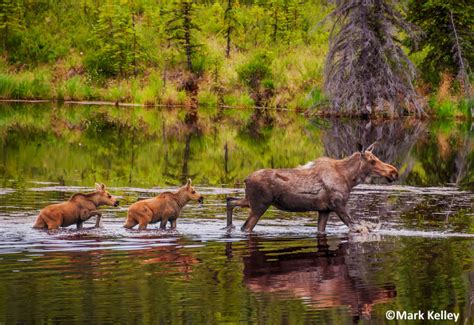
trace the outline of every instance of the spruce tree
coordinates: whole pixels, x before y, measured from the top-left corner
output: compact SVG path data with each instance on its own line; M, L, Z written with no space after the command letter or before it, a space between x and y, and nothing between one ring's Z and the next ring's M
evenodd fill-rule
M397 9L395 1L385 0L337 0L335 9L331 15L336 18L330 40L330 48L327 56L325 70L325 87L330 99L334 113L339 114L368 115L386 113L392 115L414 114L419 116L424 115L424 110L413 85L415 74L415 68L403 51L398 37L401 31L412 35L413 29Z
M428 1L410 0L408 7L408 16L411 21L420 27L423 31L418 48L412 47L413 51L426 51L427 53L422 62L421 66L425 79L437 85L440 78L440 73L447 72L453 75L457 75L462 82L466 82L474 59L474 42L473 38L474 18L474 7L471 1L463 0L432 0Z

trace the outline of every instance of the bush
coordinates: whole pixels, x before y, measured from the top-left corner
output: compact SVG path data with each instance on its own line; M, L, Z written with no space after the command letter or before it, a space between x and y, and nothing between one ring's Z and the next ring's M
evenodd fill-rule
M271 66L273 59L268 53L263 52L256 54L246 63L238 67L237 71L240 82L241 82L249 88L252 98L257 106L265 106L269 98L272 97L275 88Z
M254 90L258 89L260 85L263 80L267 80L266 83L268 84L272 78L271 64L273 60L268 53L262 52L255 55L246 63L238 67L237 71L239 79L242 83L251 89Z

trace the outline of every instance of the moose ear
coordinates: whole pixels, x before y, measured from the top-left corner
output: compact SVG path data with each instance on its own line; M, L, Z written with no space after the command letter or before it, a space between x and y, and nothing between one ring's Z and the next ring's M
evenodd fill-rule
M377 142L375 142L371 144L366 150L366 151L371 152L373 151Z
M187 180L186 186L189 187L191 186L192 182L190 178Z
M104 183L101 183L101 190L104 191L105 191L105 189L106 187Z
M98 183L95 183L95 188L97 191L101 191L102 189L102 185Z
M363 147L361 143L357 143L357 150L362 153L363 151Z

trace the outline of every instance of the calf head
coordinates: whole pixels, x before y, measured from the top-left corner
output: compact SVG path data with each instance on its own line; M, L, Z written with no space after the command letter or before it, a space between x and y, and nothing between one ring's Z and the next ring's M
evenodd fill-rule
M192 183L191 179L188 179L187 183L183 186L184 191L186 194L188 199L191 200L196 200L200 203L203 203L203 196L196 191L192 185Z
M386 179L390 182L397 181L399 174L397 168L389 164L382 161L377 157L373 153L374 148L376 143L372 143L367 149L361 151L362 164L361 168L364 172L367 177L375 176L376 177L382 177Z
M103 183L101 184L96 183L95 186L96 191L99 205L118 206L119 202L116 197L112 196L106 189L105 185Z

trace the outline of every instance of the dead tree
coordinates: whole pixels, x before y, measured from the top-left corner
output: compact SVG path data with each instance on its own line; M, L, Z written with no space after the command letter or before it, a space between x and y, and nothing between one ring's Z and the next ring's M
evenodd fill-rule
M325 88L330 98L333 113L345 115L359 115L389 114L393 116L409 114L420 116L425 114L422 103L414 88L413 82L415 75L415 68L403 51L397 35L402 31L410 35L415 35L413 26L406 22L394 5L395 0L336 0L336 9L330 14L335 19L330 38L330 48L327 56L325 70Z

